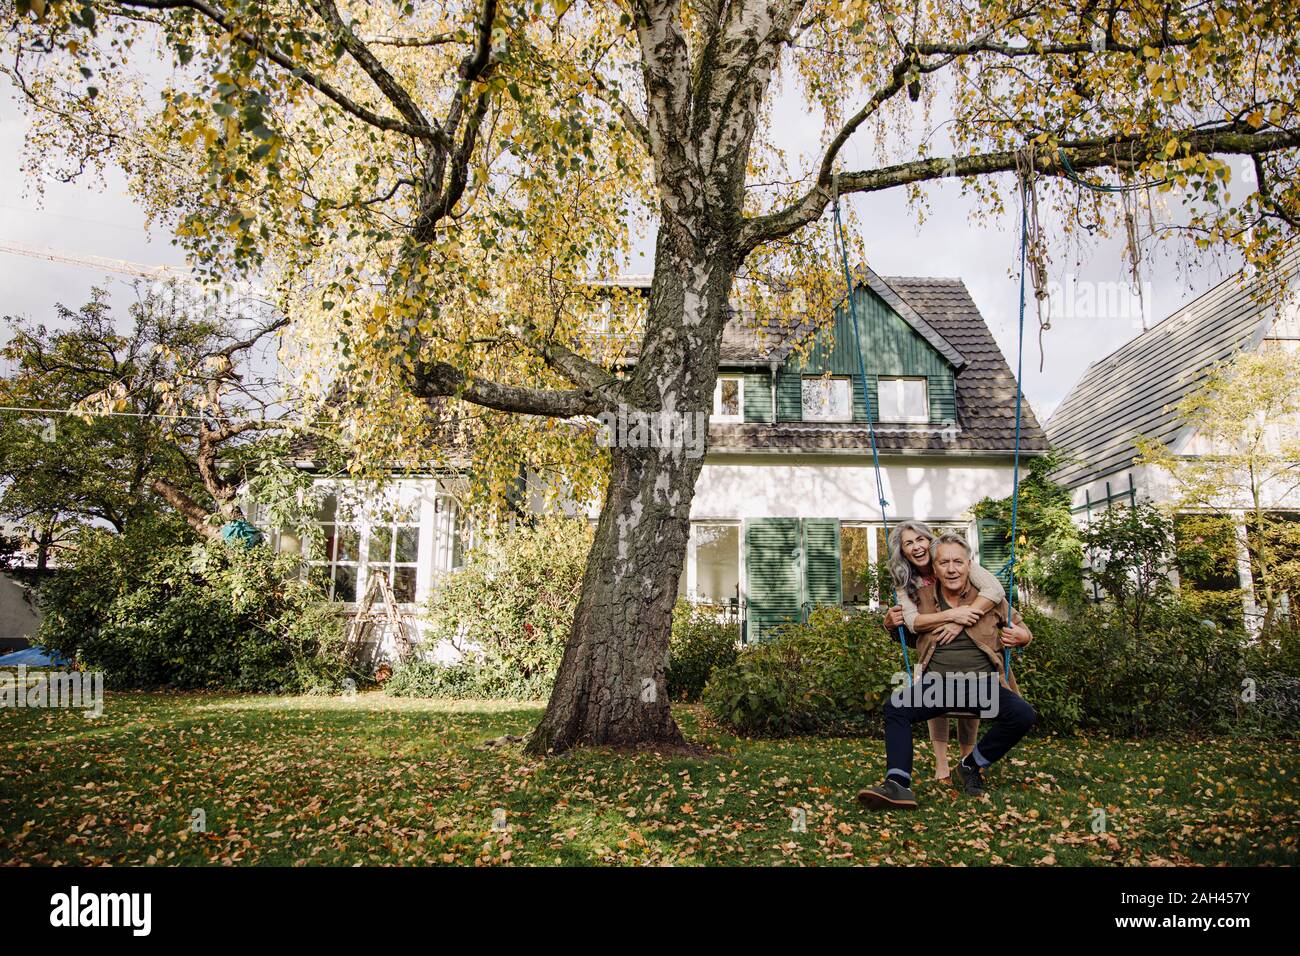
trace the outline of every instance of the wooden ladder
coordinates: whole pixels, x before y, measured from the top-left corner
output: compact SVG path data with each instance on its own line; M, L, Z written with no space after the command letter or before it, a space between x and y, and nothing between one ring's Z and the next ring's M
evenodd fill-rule
M409 622L399 608L385 574L380 571L370 575L366 591L361 605L351 621L344 645L344 656L350 662L355 663L358 656L367 643L377 624L390 628L396 642L400 663L408 660L414 652L415 646L411 637ZM376 608L376 601L381 605Z

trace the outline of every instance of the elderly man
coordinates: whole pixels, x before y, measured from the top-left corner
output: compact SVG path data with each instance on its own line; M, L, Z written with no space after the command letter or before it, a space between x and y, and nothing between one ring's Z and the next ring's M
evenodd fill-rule
M918 634L914 684L896 690L884 708L887 768L885 783L859 791L858 798L862 804L879 809L916 809L916 799L910 787L913 758L912 724L956 710L975 710L973 695L985 706L981 717L996 717L973 751L956 765L952 780L970 796L984 793L982 770L1006 754L1025 734L1037 718L1033 709L1017 692L1014 676L1005 675L1002 648L1028 645L1033 635L1005 602L968 626L944 625ZM921 614L930 614L973 603L980 596L968 579L972 560L969 544L958 534L945 534L933 541L935 584L919 589L916 603Z

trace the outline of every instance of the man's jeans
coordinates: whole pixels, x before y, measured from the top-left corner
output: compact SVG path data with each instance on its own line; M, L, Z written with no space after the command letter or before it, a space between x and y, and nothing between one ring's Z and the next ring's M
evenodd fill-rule
M975 762L981 766L987 766L1004 756L1028 731L1037 718L1036 712L1024 699L1000 683L998 713L991 726L977 744L974 753ZM913 747L912 724L943 715L952 708L898 705L891 699L886 704L884 710L887 771L904 774L910 779L913 763Z

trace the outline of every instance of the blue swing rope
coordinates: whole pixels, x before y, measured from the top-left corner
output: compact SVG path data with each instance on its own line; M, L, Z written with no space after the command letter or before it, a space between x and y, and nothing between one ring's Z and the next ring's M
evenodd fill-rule
M1008 626L1016 603L1015 578L1018 507L1020 472L1023 347L1025 308L1025 279L1027 268L1027 248L1028 210L1026 176L1021 174L1018 178L1022 211L1021 222L1021 262L1019 291L1018 346L1017 358L1013 484L1010 549L1008 563ZM1011 647L1004 647L1004 664L1006 676L1011 677Z
M884 495L872 406L861 343L855 297L847 257L846 246L840 212L838 189L838 172L833 175L834 211L834 237L839 247L854 338L854 348L863 395L870 440L877 492L885 535L888 541L889 527L887 512L888 502ZM913 680L903 625L897 630L909 683ZM891 594L893 603L897 604L897 594L891 583Z

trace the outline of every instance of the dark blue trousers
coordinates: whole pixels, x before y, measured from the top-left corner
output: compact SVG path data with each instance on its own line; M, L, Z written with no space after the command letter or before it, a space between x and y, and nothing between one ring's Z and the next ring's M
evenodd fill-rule
M1036 712L1024 699L1008 688L999 684L999 698L998 713L974 749L973 758L979 766L985 767L1004 756L1029 730L1037 718ZM904 777L910 781L913 764L913 744L912 725L948 713L949 707L899 706L891 699L886 704L884 710L887 773Z

